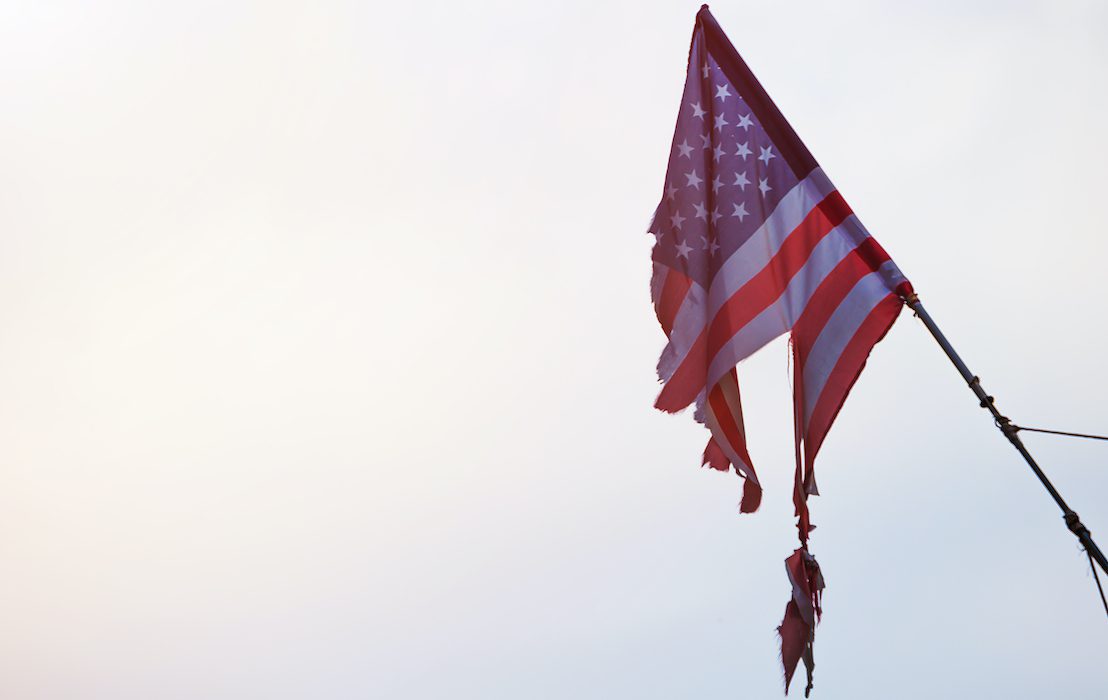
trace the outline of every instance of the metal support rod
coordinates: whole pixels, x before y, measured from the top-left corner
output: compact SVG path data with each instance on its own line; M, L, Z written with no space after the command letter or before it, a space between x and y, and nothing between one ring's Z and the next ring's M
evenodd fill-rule
M907 305L915 312L941 347L980 401L980 405L991 413L998 428L1021 455L1062 511L1064 520L1068 528L1078 539L1092 560L1108 574L1108 560L1093 540L1090 532L1077 515L1067 504L1036 462L1018 436L1018 428L996 408L993 397L988 395L982 387L979 378L971 372L919 301L918 296L912 293L906 301Z

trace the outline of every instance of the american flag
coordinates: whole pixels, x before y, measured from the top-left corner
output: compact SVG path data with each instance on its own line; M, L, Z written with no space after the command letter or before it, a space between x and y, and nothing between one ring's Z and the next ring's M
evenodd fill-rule
M657 317L669 340L657 366L663 386L655 407L673 413L695 403L695 417L712 432L702 462L725 472L731 466L745 479L740 511L753 512L761 501L761 489L747 449L736 365L775 338L791 333L797 475L793 494L801 546L785 562L794 589L780 630L787 688L800 657L805 659L811 686L811 645L824 581L807 545L811 528L806 498L817 493L813 465L821 444L872 349L891 327L912 287L879 244L872 238L746 66L705 5L698 14L690 51L687 76L669 160L664 192L649 230L655 237L651 291Z

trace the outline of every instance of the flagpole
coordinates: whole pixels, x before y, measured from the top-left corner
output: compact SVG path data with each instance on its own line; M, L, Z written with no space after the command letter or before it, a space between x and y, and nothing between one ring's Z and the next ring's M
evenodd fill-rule
M904 301L922 321L979 400L981 407L987 409L991 414L997 427L1021 455L1062 511L1066 526L1078 539L1091 559L1097 563L1101 569L1108 573L1108 560L1092 538L1089 530L1080 520L1076 512L1071 509L1033 458L1018 435L1019 428L1014 424L996 408L993 397L988 395L982 387L979 378L971 372L923 306L916 294L912 293Z

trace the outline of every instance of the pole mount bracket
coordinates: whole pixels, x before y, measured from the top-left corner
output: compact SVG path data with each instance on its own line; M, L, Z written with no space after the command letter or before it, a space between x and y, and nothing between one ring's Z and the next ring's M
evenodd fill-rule
M1080 537L1083 534L1087 535L1091 533L1081 521L1077 513L1073 511L1067 511L1063 517L1067 527L1071 532Z

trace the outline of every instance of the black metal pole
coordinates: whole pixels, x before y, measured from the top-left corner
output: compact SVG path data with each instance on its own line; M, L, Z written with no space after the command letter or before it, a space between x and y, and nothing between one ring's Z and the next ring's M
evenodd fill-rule
M979 378L971 372L919 301L918 295L911 294L905 301L921 320L955 366L979 400L981 407L987 409L993 417L996 425L1024 459L1062 511L1067 528L1078 538L1088 555L1108 574L1108 560L1093 540L1090 532L1080 520L1077 514L1067 504L1030 454L1018 435L1018 428L996 408L993 397L988 395L981 386Z

